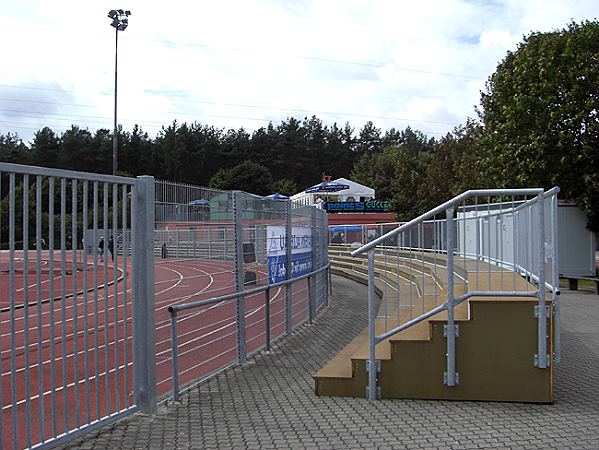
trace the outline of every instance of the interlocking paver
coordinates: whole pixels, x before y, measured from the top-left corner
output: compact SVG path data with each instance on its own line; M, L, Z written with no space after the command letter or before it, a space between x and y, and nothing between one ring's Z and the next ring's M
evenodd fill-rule
M151 418L135 415L89 434L65 448L174 448L178 449L301 448L345 449L352 448L582 448L599 449L599 300L599 296L582 291L562 293L562 360L555 373L555 405L500 403L399 400L367 401L363 399L315 397L311 375L367 325L366 288L335 276L333 301L317 317L313 326L302 326L291 335L276 342L271 353L259 354L246 364L226 371L184 396L181 404L169 404L164 413Z

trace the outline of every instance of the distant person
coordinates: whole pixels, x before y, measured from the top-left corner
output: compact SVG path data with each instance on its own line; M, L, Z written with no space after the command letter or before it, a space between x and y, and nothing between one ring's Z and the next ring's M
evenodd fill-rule
M99 240L98 246L100 258L100 262L103 262L104 250L104 241L103 237L100 237L100 242Z
M341 233L334 233L333 237L332 238L331 243L337 244L341 244L343 241L343 239Z
M110 253L112 262L114 262L114 243L113 236L110 236L108 244L108 249Z
M161 257L164 259L166 259L168 255L166 254L168 253L167 248L166 242L163 242L161 249Z

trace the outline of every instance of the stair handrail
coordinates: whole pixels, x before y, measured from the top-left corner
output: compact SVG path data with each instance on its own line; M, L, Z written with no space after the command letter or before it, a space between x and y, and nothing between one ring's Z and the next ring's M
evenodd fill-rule
M355 257L367 252L379 244L400 233L408 230L430 218L474 196L489 196L512 195L538 195L545 192L542 188L522 188L518 189L492 189L470 190L458 195L442 204L407 222L355 250L350 253ZM553 187L548 193L556 189L555 193L559 192L559 187Z
M405 223L351 252L353 258L368 253L368 300L369 342L368 379L367 398L374 401L377 397L375 345L399 331L410 327L443 310L447 310L447 369L445 380L447 386L452 387L457 385L457 374L455 370L455 331L454 306L473 296L487 296L491 295L509 297L524 295L538 298L538 351L536 365L540 368L550 367L549 355L547 355L547 315L545 305L545 288L549 288L555 296L559 292L554 279L559 280L555 274L556 262L553 257L553 280L548 284L545 279L545 260L544 207L538 208L537 212L538 216L538 273L533 276L539 287L537 290L524 293L516 291L504 292L471 292L454 298L454 235L454 208L469 198L483 196L491 197L498 196L535 196L524 203L530 205L556 195L561 190L557 186L547 191L542 188L488 189L469 190L462 193L410 221ZM412 230L415 226L445 211L447 216L446 226L447 258L447 299L445 303L398 327L379 336L375 335L375 318L374 259L376 247L403 232ZM555 220L552 216L551 229L556 234ZM552 215L556 214L552 205ZM529 275L533 275L529 269Z

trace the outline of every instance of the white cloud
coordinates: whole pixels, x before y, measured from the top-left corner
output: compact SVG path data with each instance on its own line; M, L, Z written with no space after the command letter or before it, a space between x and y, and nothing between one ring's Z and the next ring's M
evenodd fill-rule
M225 128L243 126L250 130L291 115L301 117L315 114L327 122L350 123L358 130L369 118L383 129L410 125L438 137L473 115L483 84L509 49L513 51L526 33L565 27L570 20L592 19L597 7L595 0L582 0L575 3L556 0L506 0L502 1L432 0L413 2L351 0L341 1L292 0L280 1L270 0L202 2L132 0L120 2L117 7L132 10L129 29L119 34L119 121L129 130L136 122L152 134L175 119L182 121L198 121ZM0 107L0 133L15 131L28 140L35 130L47 125L59 131L74 123L91 128L112 128L114 68L114 33L105 14L116 5L97 2L32 0L7 4L0 19L0 37L3 43L3 63L0 67L0 94L5 99Z

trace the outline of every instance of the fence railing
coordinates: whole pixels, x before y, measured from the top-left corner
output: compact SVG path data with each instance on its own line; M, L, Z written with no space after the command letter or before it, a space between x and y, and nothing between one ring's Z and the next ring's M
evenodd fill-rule
M455 365L455 307L473 296L536 297L538 302L538 352L534 363L540 368L548 368L552 357L556 362L560 360L559 317L559 282L557 270L557 195L559 187L546 192L541 189L501 189L468 191L409 222L400 225L381 236L363 229L344 229L367 237L371 241L352 252L352 256L357 257L368 254L370 360L371 368L375 363L375 346L381 341L442 311L447 312L447 371L443 374L446 385L457 386L458 380ZM548 314L555 314L555 355L548 355ZM377 318L374 299L376 282L384 292L381 310ZM369 399L376 398L376 370L369 371ZM554 311L548 313L545 306L546 291L552 292ZM331 233L344 232L337 229Z
M287 287L305 280L308 288L308 322L311 324L318 305L328 305L328 296L330 292L330 263L323 267L298 277L256 288L191 303L175 305L168 308L171 316L172 348L172 396L175 401L179 401L181 392L180 387L181 369L184 375L190 370L189 365L193 369L199 364L211 362L227 353L235 350L235 345L225 346L221 353L211 358L201 354L207 352L205 348L215 343L215 339L211 337L206 339L207 343L195 344L193 349L186 348L185 344L180 342L177 321L181 312L193 311L186 316L184 320L192 320L199 323L199 318L209 314L211 308L217 305L225 308L229 306L231 301L236 300L241 296L258 298L258 294L264 293L263 304L257 303L253 313L262 308L264 316L255 322L255 335L250 340L262 337L263 341L262 345L254 349L252 353L259 350L270 351L272 341L283 334L283 316L292 315L292 311L285 311L280 308L273 312L273 308L276 304L271 292L282 287ZM224 368L237 364L240 360L233 360L222 366L217 366L201 378L188 383L185 387L186 391L193 388ZM323 297L318 299L318 294L311 289L313 278L322 275L325 284ZM193 339L202 340L205 326L192 327ZM180 347L188 357L188 367L181 368L179 362ZM199 358L188 356L196 350ZM225 340L231 335L226 333L221 339ZM239 341L239 328L234 331ZM205 322L215 324L209 318ZM190 338L186 335L186 341L190 342ZM191 333L186 329L185 334Z
M158 394L168 400L175 378L172 371L176 364L177 385L192 386L225 368L245 361L248 356L266 347L268 341L289 333L296 327L307 320L325 303L327 276L321 269L327 266L328 258L326 237L327 223L326 213L315 208L291 208L290 202L265 198L237 191L230 192L205 189L199 190L192 186L158 182L156 203L158 220L154 244L155 254L162 256L158 270L175 270L181 273L194 269L200 271L194 278L195 282L167 290L167 285L157 291L157 315ZM172 342L172 317L167 315L167 307L177 311L180 305L209 302L207 307L176 315L177 362L173 359ZM270 301L265 305L263 291L268 291ZM202 210L201 218L193 213L194 207ZM314 272L308 279L303 275ZM265 327L269 320L268 335Z
M211 305L197 316L203 321L199 329L193 313L178 319L180 353L190 355L194 362L180 379L185 383L198 380L230 361L240 361L305 321L326 301L326 214L313 208L291 208L289 203L266 199L241 192L226 192L168 182L157 182L151 177L130 178L0 163L0 448L51 448L135 411L154 413L160 398L166 398L172 386L171 323L167 307L235 293L237 301ZM269 290L270 300L263 308L255 305L261 295L247 291L253 287L270 285L289 279L295 281ZM212 356L206 356L207 340L214 340ZM271 324L267 332L256 332L268 318Z
M146 302L153 298L152 269L146 264L147 224L153 224L153 179L149 177L128 178L0 163L0 341L1 347L0 388L1 421L0 448L51 447L136 410L150 412L155 409L155 384L151 378L154 363L151 353L147 354L141 344L152 343L153 322ZM110 255L110 244L124 230L133 230L128 235L137 251L132 255ZM99 251L83 252L89 245ZM152 210L146 215L148 199Z

